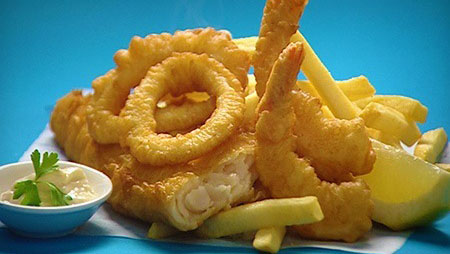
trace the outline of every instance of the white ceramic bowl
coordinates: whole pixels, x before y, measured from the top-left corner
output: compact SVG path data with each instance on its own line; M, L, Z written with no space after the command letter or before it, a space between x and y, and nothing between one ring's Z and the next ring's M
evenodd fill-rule
M68 206L52 207L38 207L18 205L0 201L0 220L12 231L23 236L43 238L63 236L73 232L88 220L107 199L110 195L112 190L112 184L109 178L101 172L86 166L80 164L64 161L58 161L60 168L74 167L75 166L82 169L94 191L98 194L98 197L90 201L83 203ZM32 162L22 162L5 165L0 167L0 194L9 190L15 181L34 172Z

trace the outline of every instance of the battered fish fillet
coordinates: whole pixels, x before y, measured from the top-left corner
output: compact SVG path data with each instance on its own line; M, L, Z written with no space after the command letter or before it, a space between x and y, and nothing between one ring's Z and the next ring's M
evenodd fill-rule
M292 35L298 30L298 22L308 1L306 0L267 0L264 10L260 28L259 36L256 45L256 50L252 58L252 62L257 83L256 87L257 95L261 98L265 90L265 86L271 72L272 66L275 61L284 48L289 44L291 35Z
M301 158L296 154L297 138L294 134L296 118L292 102L306 96L301 91L293 92L297 75L303 58L302 44L296 43L288 46L279 57L273 68L266 91L259 106L259 117L256 127L256 134L257 144L255 154L255 162L262 184L269 189L271 195L277 198L292 197L317 196L325 217L321 222L293 227L302 237L324 240L343 240L351 243L362 237L372 227L371 218L373 204L370 198L370 189L362 180L356 179L338 184L327 182L320 179L315 172L308 159ZM309 125L307 121L298 124Z
M51 127L58 143L65 151L66 155L72 160L93 167L103 172L110 177L113 183L113 192L108 201L116 211L148 222L161 221L168 223L183 231L192 230L198 227L205 219L221 210L253 198L253 184L257 177L256 173L253 167L255 139L253 135L244 133L238 133L220 146L205 156L185 164L168 167L153 167L139 163L126 149L121 148L119 144L101 145L95 142L89 134L86 122L86 107L92 96L83 96L79 90L70 93L58 101L52 114L51 121Z

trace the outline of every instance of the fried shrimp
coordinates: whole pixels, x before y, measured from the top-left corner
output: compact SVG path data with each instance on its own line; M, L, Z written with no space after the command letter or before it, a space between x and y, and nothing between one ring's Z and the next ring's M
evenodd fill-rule
M350 181L353 176L366 174L371 171L375 158L375 154L371 147L371 143L365 130L364 121L360 118L356 118L352 120L329 119L324 116L321 110L321 105L319 99L308 95L303 92L298 92L294 97L293 103L296 117L296 121L294 132L297 137L297 153L309 159L316 172L321 179L332 182Z
M262 20L258 39L256 43L256 50L252 59L254 67L254 71L257 83L256 90L259 97L260 97L264 94L266 83L269 77L273 63L278 57L282 50L289 44L291 35L292 35L298 30L298 22L308 1L306 0L268 0L265 7Z
M371 171L375 158L375 154L371 147L362 119L345 120L335 119L327 119L322 113L319 99L307 98L300 93L293 100L297 123L293 132L298 136L297 143L297 151L300 155L309 159L321 179L334 182L338 182L351 180L353 176L365 174ZM256 85L256 90L260 97L264 94L266 83L275 61L281 52L288 44L291 38L296 32L298 27L297 23L308 1L274 1L268 0L265 7L259 36L256 46L256 52L254 58Z
M371 227L371 217L373 206L370 196L370 190L364 182L358 179L338 184L327 182L320 179L315 172L308 159L301 158L296 154L297 138L293 133L296 120L293 104L294 97L300 96L293 91L297 75L304 55L300 43L292 43L283 51L274 65L268 82L266 91L259 106L259 117L256 127L257 146L255 153L255 160L257 171L264 186L268 188L272 196L277 198L290 197L317 196L325 217L323 221L307 225L293 227L302 237L325 240L343 240L351 243L362 237Z
M94 95L87 109L87 121L90 133L96 142L103 144L119 143L119 137L123 136L130 126L119 115L127 99L131 89L138 85L145 76L149 68L161 62L171 56L173 52L190 52L198 54L204 53L222 63L239 81L242 88L247 82L247 74L250 63L250 57L245 51L241 50L232 42L230 33L223 31L217 31L211 28L179 31L172 35L165 33L158 35L149 35L145 38L135 37L131 40L129 50L119 50L114 57L117 67L93 81ZM192 122L183 122L171 121L175 123L180 123L180 126L175 126L177 130L184 130L191 127ZM203 103L204 110L210 112L207 105ZM157 128L162 132L169 131L162 128Z
M130 147L131 152L140 162L157 166L184 163L201 156L226 140L241 124L245 107L242 89L239 82L232 73L216 60L205 54L201 55L190 53L174 53L172 57L168 58L161 63L151 68L146 76L135 89L134 93L130 95L120 116L132 127L125 139L126 146ZM204 91L216 97L216 103L217 107L212 116L200 127L184 135L172 136L157 134L154 114L158 101L167 93L177 95L193 91Z

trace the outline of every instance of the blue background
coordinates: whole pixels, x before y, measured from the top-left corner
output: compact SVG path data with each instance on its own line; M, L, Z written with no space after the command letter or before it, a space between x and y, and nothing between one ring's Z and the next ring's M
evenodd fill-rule
M235 38L258 35L264 0L244 1L26 1L0 1L0 165L17 161L23 152L45 127L55 101L74 88L90 87L91 80L114 67L112 56L119 48L126 48L133 35L145 36L150 33L171 32L188 28L211 26L220 29L230 30ZM419 100L429 108L428 122L420 126L423 131L443 126L449 133L450 127L450 104L447 98L450 91L450 42L450 1L388 0L371 1L367 0L311 0L300 23L302 32L336 79L345 79L363 74L369 78L379 94L396 94L409 96ZM73 236L67 238L45 242L62 251L73 252L78 250L64 245L69 242L85 246L84 251L114 251L126 243L128 251L149 250L161 252L172 251L229 252L249 252L243 249L228 250L203 247L187 247L182 245L152 244L142 241L119 238L86 238ZM423 250L444 251L449 249L450 215L433 226L418 231L400 252L407 253ZM25 241L0 230L0 251L15 251L4 245L7 241L12 249ZM31 249L44 251L47 247L36 240L28 243ZM320 250L307 249L318 254Z

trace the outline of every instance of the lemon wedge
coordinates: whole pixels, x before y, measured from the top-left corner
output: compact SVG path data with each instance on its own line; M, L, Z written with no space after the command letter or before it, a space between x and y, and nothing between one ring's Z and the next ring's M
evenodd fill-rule
M372 139L372 145L376 153L377 158L372 172L362 177L370 187L372 192L372 199L375 205L373 220L383 224L394 230L402 230L417 226L424 225L433 221L443 216L449 211L450 205L449 194L450 196L450 173L438 167L410 154L403 150L392 147Z

